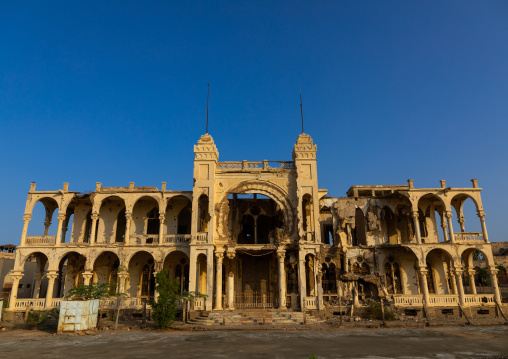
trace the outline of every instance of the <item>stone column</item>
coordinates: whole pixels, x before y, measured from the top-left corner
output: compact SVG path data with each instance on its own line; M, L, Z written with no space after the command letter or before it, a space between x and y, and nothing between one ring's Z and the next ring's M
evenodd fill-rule
M62 241L62 231L63 221L65 220L66 216L64 215L58 215L58 225L57 229L56 240L55 238L56 245L61 245Z
M18 291L19 283L23 276L22 272L17 272L19 273L15 274L14 273L10 275L13 281L13 283L10 295L9 304L9 308L10 310L14 310L15 308L17 296Z
M463 270L460 268L456 268L455 271L455 278L457 289L458 289L459 301L462 306L465 306L465 297L463 285L462 276Z
M45 236L47 236L49 232L49 229L52 223L48 218L44 223L45 228L44 235Z
M84 285L90 285L92 277L93 277L93 273L89 271L84 271L86 272L83 272Z
M485 243L489 243L487 231L485 220L485 212L483 211L478 211L478 217L480 218L482 230L483 235L483 239Z
M118 279L119 283L118 284L118 293L122 293L126 294L125 291L125 282L129 274L127 273L129 272L121 272L119 273L118 274Z
M217 310L222 310L222 270L223 256L223 252L219 251L215 253L216 257L216 279L215 300L215 305L214 309Z
M443 229L444 242L448 242L449 240L447 230L447 224L445 219L443 217L441 223L442 231Z
M450 242L453 243L455 242L454 234L453 229L452 217L452 213L448 211L447 210L446 215L448 224L449 236Z
M279 293L279 309L286 309L286 284L285 261L285 250L283 249L278 249L277 252L278 261Z
M306 284L306 273L307 271L305 263L305 258L303 253L299 254L304 257L302 259L300 256L298 263L298 280L300 292L300 300L301 310L304 311L306 310L306 297L307 293Z
M159 294L159 293L154 287L154 301L157 301ZM155 279L154 284L156 288L157 283L156 281L156 277L159 272L154 270L153 275Z
M472 293L470 294L477 294L475 282L475 278L476 271L474 270L469 270L467 271L469 279L470 289Z
M159 230L159 245L163 244L164 242L164 229L165 213L159 213L159 219L160 223Z
M317 309L320 311L324 309L323 302L323 298L322 277L322 273L321 266L317 262L316 260L317 270L315 270L316 275L316 279L317 303Z
M465 224L465 219L462 215L458 220L458 222L460 226L461 232L465 232L465 227L464 222Z
M35 281L34 285L32 298L39 298L41 282L44 275L43 273L38 272L34 274L34 277Z
M451 291L454 292L449 294L458 294L457 288L457 284L456 282L454 273L452 272L452 268L449 268L448 271L448 278L450 278L450 281L452 286Z
M97 220L99 219L99 215L97 213L93 213L91 217L92 219L92 224L90 240L90 245L95 245L96 243L96 239L97 235L96 231L97 227Z
M55 280L57 279L58 275L56 271L51 271L47 274L48 280L48 284L45 303L45 308L48 309L52 308L53 293L54 289Z
M499 289L498 284L497 276L498 272L497 268L494 266L489 266L488 271L491 281L494 291L494 298L497 303L501 306L502 302Z
M413 211L412 214L413 222L415 230L416 240L418 244L421 244L421 235L419 223L419 219L418 221L419 216L418 211Z
M214 254L213 248L210 248L207 252L207 259L206 282L206 293L207 297L205 301L205 310L210 311L212 310L213 298L213 294L214 290L213 285Z
M423 302L427 308L430 304L430 300L428 288L427 277L427 269L421 268L418 270L420 271L422 292L423 292Z
M235 253L233 252L228 252L227 254L229 261L228 271L227 284L227 305L230 310L234 310L234 297L235 293L234 282L234 263Z
M130 226L132 217L132 213L128 212L126 212L126 222L125 237L124 235L125 241L125 245L130 245Z
M26 237L27 233L28 225L31 219L31 215L25 215L24 218L23 216L24 224L22 232L20 246L22 246L26 245Z

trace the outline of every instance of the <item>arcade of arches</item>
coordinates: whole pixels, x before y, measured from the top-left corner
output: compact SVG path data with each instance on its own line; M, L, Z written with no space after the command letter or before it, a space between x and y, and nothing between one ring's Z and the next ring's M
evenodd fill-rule
M209 134L201 136L194 150L194 184L191 191L169 191L163 181L161 187L104 187L97 182L95 191L86 194L70 191L67 183L58 191L37 191L33 182L28 195L20 244L11 276L14 281L9 310L22 310L28 299L17 293L16 283L24 274L26 261L37 262L35 288L29 296L40 299L39 304L46 307L58 306L59 301L72 286L94 282L111 284L115 291L126 293L133 307L143 300L156 297L154 275L164 268L170 277L179 280L182 289L206 294L206 299L195 301L191 311L255 308L279 308L298 311L321 311L340 302L359 306L366 300L383 298L400 307L414 306L443 307L454 305L470 306L502 303L478 183L473 179L471 188L449 188L443 180L437 188L417 189L410 179L406 185L384 186L352 186L345 197L329 197L326 190L318 189L316 148L310 136L301 133L294 147L291 161L254 161L218 162L218 150ZM486 264L490 279L480 281L474 262L479 252ZM467 205L476 212L476 216L468 216ZM42 281L46 282L45 291L40 290Z

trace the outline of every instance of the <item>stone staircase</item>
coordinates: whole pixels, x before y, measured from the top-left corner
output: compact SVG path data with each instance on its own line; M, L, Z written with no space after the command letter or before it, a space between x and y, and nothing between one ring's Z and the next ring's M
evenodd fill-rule
M201 326L226 325L227 326L256 325L270 325L275 326L311 324L317 324L324 323L324 320L315 317L301 312L274 310L245 309L243 310L234 310L214 311L204 316L198 317L190 321L189 324L193 324Z

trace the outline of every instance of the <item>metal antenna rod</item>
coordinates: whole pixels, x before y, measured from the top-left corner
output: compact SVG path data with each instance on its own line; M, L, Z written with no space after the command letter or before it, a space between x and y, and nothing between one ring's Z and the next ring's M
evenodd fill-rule
M300 89L300 99L301 115L302 129L302 133L304 133L304 127L303 116L303 112L302 99L301 86Z
M208 123L209 119L208 121L209 104L209 84L208 82L208 87L207 102L207 117L206 130L206 134L208 134Z

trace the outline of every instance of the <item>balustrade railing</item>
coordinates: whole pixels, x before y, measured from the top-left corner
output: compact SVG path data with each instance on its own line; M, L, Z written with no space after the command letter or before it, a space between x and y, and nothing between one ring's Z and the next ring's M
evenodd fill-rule
M305 298L306 304L306 309L317 309L317 300L315 296L308 296Z
M56 235L35 235L33 236L26 236L25 243L27 245L54 245L56 241Z
M457 232L455 233L454 234L454 238L455 242L460 242L479 241L483 241L483 233L475 232Z
M203 298L197 298L193 301L192 306L193 310L205 310L205 299Z
M394 295L393 297L395 306L399 306L403 307L410 306L422 306L423 304L423 296L421 295Z
M495 305L494 296L494 294L467 294L469 295L465 295L465 301L466 305Z
M208 233L206 232L199 232L201 233L197 233L196 238L196 242L199 243L206 243L208 239Z
M159 240L159 235L157 234L131 234L130 239L131 243L134 244L142 245L149 244L158 244Z
M232 161L228 162L217 162L217 169L228 171L249 170L263 170L267 171L271 170L290 169L295 169L294 162L290 161Z
M33 310L43 310L45 307L46 298L40 298L42 299L37 298L38 299L17 299L15 305L15 309L18 311L27 310L25 309L29 308Z
M191 235L189 234L173 234L169 235L164 235L164 243L176 243L174 244L183 243L189 243L191 239Z
M431 306L448 306L452 305L454 306L458 305L459 301L459 296L457 295L430 295L429 300L430 307Z

